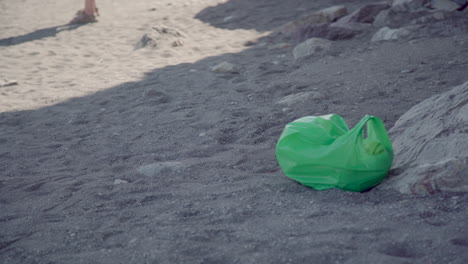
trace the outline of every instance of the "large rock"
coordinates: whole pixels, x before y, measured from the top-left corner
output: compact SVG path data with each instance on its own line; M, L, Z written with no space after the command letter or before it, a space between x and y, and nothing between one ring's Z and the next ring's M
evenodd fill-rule
M452 1L456 3L461 7L468 4L468 0L454 0Z
M313 24L325 24L333 22L339 18L344 16L348 14L346 7L342 6L334 6L324 9L320 10L311 14L304 16L294 21L292 21L278 28L276 31L280 33L288 35L293 34L298 31L298 28L302 28L305 26Z
M344 6L333 6L331 7L319 10L316 14L326 20L326 22L332 22L341 17L347 14L348 14L347 8Z
M388 27L384 27L375 33L371 40L372 42L381 41L396 40L407 37L411 34L411 31L407 29L403 28L395 29L391 29Z
M392 28L398 28L413 24L421 24L414 21L423 17L428 16L432 16L435 12L431 10L426 8L419 8L419 9L411 11L404 12L396 11L392 9L387 9L382 11L376 16L374 20L373 25L378 28L385 26ZM422 24L427 23L426 21Z
M336 22L340 23L373 23L376 16L383 10L390 8L389 4L385 2L369 4L358 9L352 13L341 18Z
M390 135L393 141L395 156L393 168L393 175L387 181L382 184L382 188L390 188L395 189L402 193L427 194L438 192L468 192L468 82L465 83L447 92L432 97L418 104L412 108L401 117L390 131Z
M386 9L387 10L383 10L380 12L378 14L375 18L373 24L376 27L382 27L387 26L390 24L389 21L390 10Z
M447 0L431 0L431 7L435 9L446 11L454 11L456 10L461 6L453 1Z
M294 58L297 59L323 53L331 49L332 43L333 42L325 39L317 38L311 38L299 44L294 48L293 53Z
M394 0L392 4L392 9L399 12L409 12L417 10L422 8L431 0Z

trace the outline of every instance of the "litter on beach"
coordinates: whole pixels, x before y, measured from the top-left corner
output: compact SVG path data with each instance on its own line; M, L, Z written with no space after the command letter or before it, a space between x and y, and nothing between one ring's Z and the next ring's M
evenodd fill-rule
M319 116L307 116L287 124L276 146L277 159L284 173L289 177L305 185L318 190L323 190L333 188L339 188L345 190L359 192L367 190L378 184L385 178L389 171L393 160L393 152L392 145L387 132L381 119L367 114L353 129L349 130L345 121L341 116L334 114Z

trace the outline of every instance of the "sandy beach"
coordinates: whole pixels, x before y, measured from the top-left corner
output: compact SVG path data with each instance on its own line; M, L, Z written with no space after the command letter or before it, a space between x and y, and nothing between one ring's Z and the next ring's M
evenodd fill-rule
M351 11L375 1L239 0L132 1L96 0L101 13L96 24L67 25L83 1L61 0L0 0L0 81L4 84L0 88L0 263L349 263L445 263L460 264L468 262L468 195L464 193L437 193L430 195L404 195L389 189L377 188L361 193L338 190L316 191L285 177L276 160L275 145L285 125L302 116L336 113L343 116L352 128L366 113L380 117L389 130L402 115L418 102L468 81L468 24L459 23L468 15L468 10L443 14L431 25L429 21L411 38L388 41L370 41L379 27L371 26L353 38L334 41L331 49L316 56L294 59L293 49L302 39L276 33L279 27L308 13L335 5L344 5ZM315 95L303 100L284 100L289 96L302 93ZM217 71L214 67L224 62L232 64L235 70ZM158 36L147 43L144 36Z

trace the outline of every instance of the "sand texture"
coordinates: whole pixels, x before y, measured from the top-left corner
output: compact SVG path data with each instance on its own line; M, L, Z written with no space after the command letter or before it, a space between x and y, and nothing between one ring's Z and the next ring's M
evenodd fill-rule
M308 57L294 59L293 49L302 39L301 34L289 36L274 33L277 28L305 14L342 3L351 11L371 1L247 0L166 0L150 1L96 0L101 14L99 22L79 26L66 24L81 6L82 0L0 0L0 153L0 263L383 263L468 263L468 195L460 193L438 193L428 196L403 195L391 190L377 188L361 194L336 190L316 191L292 181L281 172L275 157L275 145L285 124L303 116L335 113L343 116L351 127L366 114L380 116L389 130L401 115L417 103L468 80L468 30L461 23L468 11L438 15L436 23L413 30L411 20L405 22L414 36L388 41L370 41L379 28L371 25L351 39L337 40L328 49Z

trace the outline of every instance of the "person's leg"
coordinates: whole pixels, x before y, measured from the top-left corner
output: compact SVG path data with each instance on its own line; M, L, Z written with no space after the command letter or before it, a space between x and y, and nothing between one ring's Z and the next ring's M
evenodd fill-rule
M97 10L95 0L85 0L85 6L84 10L86 14L90 15L94 16L93 15L97 14Z
M96 15L99 15L95 0L85 0L84 3L85 6L83 10L79 10L76 15L70 22L72 24L81 24L93 22L96 22Z

